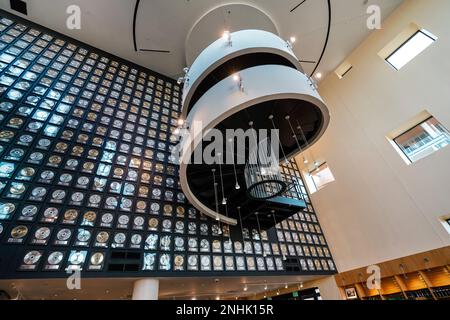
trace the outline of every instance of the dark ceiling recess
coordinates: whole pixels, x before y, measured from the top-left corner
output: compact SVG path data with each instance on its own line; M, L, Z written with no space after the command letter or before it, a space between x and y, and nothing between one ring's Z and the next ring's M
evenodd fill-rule
M27 4L25 1L19 0L10 0L11 9L16 11L22 14L26 15L28 14L27 9Z

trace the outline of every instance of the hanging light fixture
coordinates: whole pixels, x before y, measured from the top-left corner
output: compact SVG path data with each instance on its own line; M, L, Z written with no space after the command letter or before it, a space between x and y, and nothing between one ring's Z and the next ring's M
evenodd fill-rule
M268 139L265 139L252 148L249 153L249 157L244 169L244 173L248 194L252 199L265 200L273 198L283 193L287 188L287 186L281 175L278 161ZM255 141L258 141L253 129L253 122L249 123L254 135Z
M225 194L224 184L223 180L222 163L221 158L222 154L220 152L218 155L219 159L219 163L220 179L221 183L222 195L223 200L222 201L222 205L226 206L227 204L227 200Z
M256 219L257 221L259 236L259 241L261 241L261 236L262 232L259 219L259 212L255 212ZM264 258L267 257L267 254L264 248L263 249L263 256Z
M240 186L238 180L236 167L234 151L234 146L232 138L227 141L230 143L230 149L232 157L233 167L236 184L235 183L235 188L236 190L240 190L241 187Z

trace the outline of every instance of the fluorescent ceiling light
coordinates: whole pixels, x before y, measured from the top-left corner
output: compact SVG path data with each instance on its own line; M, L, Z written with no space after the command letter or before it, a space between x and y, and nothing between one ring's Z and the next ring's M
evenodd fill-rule
M416 33L407 41L388 57L386 61L390 64L398 71L422 52L434 42L437 38L425 31L420 30Z

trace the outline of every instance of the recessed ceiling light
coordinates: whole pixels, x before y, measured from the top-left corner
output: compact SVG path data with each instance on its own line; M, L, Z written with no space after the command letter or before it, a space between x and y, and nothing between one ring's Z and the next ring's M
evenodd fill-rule
M179 119L178 121L178 125L182 126L183 124L184 126L184 120L183 119Z
M318 74L317 72L315 76L316 78L317 79L322 79L323 76L322 73L318 72Z
M296 42L296 37L295 36L291 36L290 39L290 41L292 44Z
M230 35L230 31L227 30L223 32L223 36L222 34L223 39L227 40L229 39L231 34Z

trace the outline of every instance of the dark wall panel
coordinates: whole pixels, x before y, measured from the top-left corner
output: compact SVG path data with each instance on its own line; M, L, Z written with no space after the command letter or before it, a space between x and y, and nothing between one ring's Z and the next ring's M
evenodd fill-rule
M66 270L81 269L86 277L189 276L289 274L335 274L335 269L331 255L296 165L292 163L282 169L286 177L298 183L289 196L303 198L309 207L271 230L249 230L221 225L203 216L187 203L179 187L178 168L170 154L177 140L172 134L179 116L181 91L175 81L11 15L0 10L0 135L0 278L18 278L67 277Z

